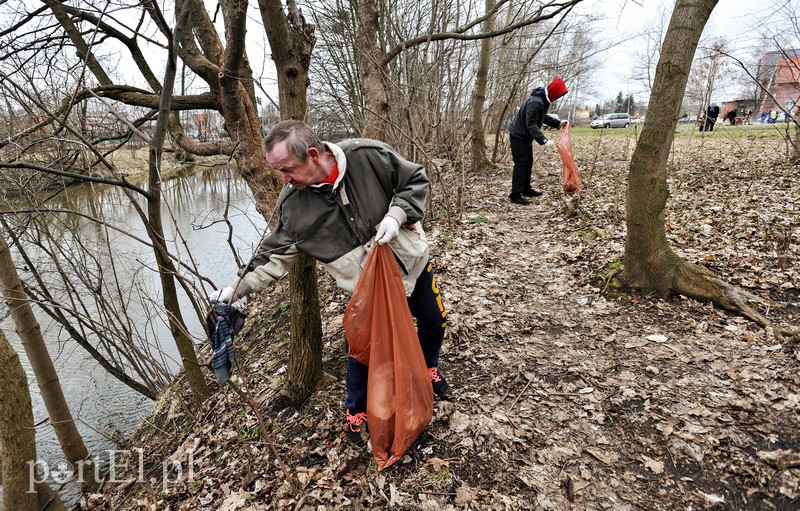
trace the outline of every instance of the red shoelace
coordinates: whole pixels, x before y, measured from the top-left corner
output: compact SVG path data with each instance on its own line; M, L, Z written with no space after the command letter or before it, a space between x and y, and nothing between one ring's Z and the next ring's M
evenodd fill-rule
M367 420L367 416L366 412L361 412L351 415L349 409L346 414L346 419L350 430L357 433L361 431L361 423Z

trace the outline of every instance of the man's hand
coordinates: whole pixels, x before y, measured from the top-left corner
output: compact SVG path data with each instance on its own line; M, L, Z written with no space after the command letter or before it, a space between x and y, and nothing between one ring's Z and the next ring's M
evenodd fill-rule
M209 301L221 301L229 304L234 296L234 290L230 285L220 290L213 291L209 296Z
M550 147L555 145L555 144L551 139L550 141L549 139L545 142L544 147Z
M377 232L375 239L379 245L387 244L398 236L400 226L398 221L394 218L390 216L384 217L379 226Z
M560 126L561 130L562 129L566 128L569 124L569 121L567 120L562 120Z

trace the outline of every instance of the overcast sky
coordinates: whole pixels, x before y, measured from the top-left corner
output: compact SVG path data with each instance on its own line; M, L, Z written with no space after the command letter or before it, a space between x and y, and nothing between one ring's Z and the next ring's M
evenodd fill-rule
M763 43L759 42L759 34L780 22L780 14L776 14L776 3L787 3L787 0L720 0L715 8L703 33L703 38L711 36L722 36L726 38L731 52L744 59L751 53L756 43L763 48ZM602 73L602 80L598 80L595 89L597 100L601 101L614 97L621 91L625 94L634 94L636 99L647 100L646 95L642 90L642 86L630 77L633 64L632 56L643 44L641 38L634 38L619 44L602 57L605 61ZM603 4L609 24L609 33L632 36L644 33L655 25L658 15L659 5L666 5L667 17L671 14L674 0L610 0ZM721 89L717 92L722 96L729 95L736 95L737 90ZM592 0L590 5L597 6L596 0ZM790 0L796 6L800 3L796 0ZM714 98L721 100L726 98Z

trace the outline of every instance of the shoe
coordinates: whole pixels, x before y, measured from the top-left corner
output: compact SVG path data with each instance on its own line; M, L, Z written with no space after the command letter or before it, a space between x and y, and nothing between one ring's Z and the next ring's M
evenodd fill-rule
M347 423L345 429L349 440L357 447L364 447L364 440L362 436L362 422L366 428L367 416L366 412L361 412L351 415L350 410L347 410L346 415L346 419Z
M522 198L521 194L512 194L509 198L512 203L520 205L529 205L531 201L525 200L527 199Z
M531 188L523 192L522 193L521 195L525 197L538 197L544 194L542 192Z
M438 367L429 367L428 372L429 376L432 383L434 394L442 398L446 396L450 393L450 389L449 385L442 375L439 372Z

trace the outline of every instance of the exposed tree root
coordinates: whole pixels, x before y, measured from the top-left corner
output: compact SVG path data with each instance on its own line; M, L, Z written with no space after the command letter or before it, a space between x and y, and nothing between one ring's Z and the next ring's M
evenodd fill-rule
M775 306L775 303L757 296L745 290L731 284L719 278L716 274L704 267L682 261L675 270L672 291L697 300L711 302L723 308L740 314L765 328L771 328L776 338L783 341L787 338L800 336L800 329L789 327L777 328L767 317L754 308L751 304L760 303L770 307Z

